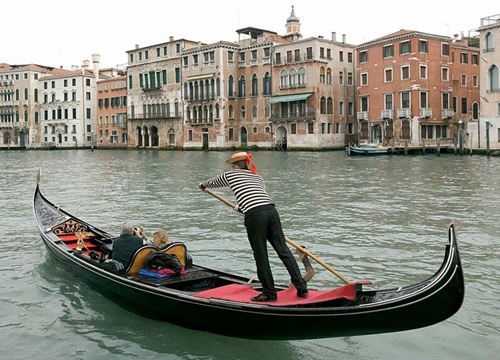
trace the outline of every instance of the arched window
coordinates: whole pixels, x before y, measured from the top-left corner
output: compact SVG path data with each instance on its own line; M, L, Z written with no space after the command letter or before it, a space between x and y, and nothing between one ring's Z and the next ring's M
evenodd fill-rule
M306 84L306 73L305 68L301 67L298 71L298 86L305 86Z
M230 75L228 81L228 96L230 97L234 97L234 79L232 75Z
M266 72L263 78L263 95L270 95L271 93L271 80L269 72Z
M246 111L245 106L242 106L240 110L240 114L241 120L244 120L246 116Z
M251 96L254 97L258 96L258 79L256 74L255 73L252 77L252 85Z
M246 96L246 81L244 76L242 75L239 80L239 90L238 97L241 98Z
M331 69L329 68L327 69L326 78L326 82L327 84L331 84L332 82L332 78Z
M320 102L320 113L322 114L326 114L326 99L325 97L321 97Z
M322 67L320 69L320 83L324 84L325 82L325 69L326 68Z
M255 104L252 108L252 116L253 118L257 118L258 113L257 111L257 107Z
M298 80L297 71L295 69L291 69L289 73L289 80L290 86L297 86L298 84Z
M489 52L494 50L494 40L493 35L491 32L487 32L485 36L485 46L484 50L485 52Z
M281 72L280 79L280 87L283 88L287 88L288 86L288 74L286 70L282 70Z
M327 100L327 114L333 114L333 99L330 97L328 97Z
M498 76L499 76L498 68L496 65L492 65L489 70L488 72L489 82L489 90L492 92L497 92L499 89L499 80Z
M235 118L234 117L234 112L233 105L229 105L228 110L228 117L231 119Z

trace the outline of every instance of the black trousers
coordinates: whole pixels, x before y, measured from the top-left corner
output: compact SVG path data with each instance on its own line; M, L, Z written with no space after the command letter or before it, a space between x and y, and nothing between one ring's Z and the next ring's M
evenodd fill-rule
M307 284L303 279L296 260L286 243L279 215L274 206L270 205L252 209L245 215L245 226L256 264L258 278L262 285L264 294L275 299L277 295L274 285L274 281L269 261L266 241L268 241L276 252L290 274L292 284L298 289L302 290L307 288Z

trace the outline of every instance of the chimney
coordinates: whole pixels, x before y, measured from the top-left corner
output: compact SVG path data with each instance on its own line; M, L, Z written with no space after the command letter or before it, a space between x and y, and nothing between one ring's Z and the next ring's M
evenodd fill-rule
M336 42L336 32L332 32L331 34L332 38L332 41Z
M346 34L342 34L342 43L345 44L346 44Z
M169 36L169 41L172 42L174 41L174 36Z
M99 78L99 69L100 55L98 54L92 54L93 69L93 73L97 81Z
M135 48L136 50L139 49L139 44L135 44Z

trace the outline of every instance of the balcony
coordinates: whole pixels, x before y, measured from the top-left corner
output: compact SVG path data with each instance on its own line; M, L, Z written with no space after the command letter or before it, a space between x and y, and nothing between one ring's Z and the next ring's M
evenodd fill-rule
M454 117L454 110L452 109L442 109L442 118L445 119Z
M409 119L411 116L411 109L409 108L401 108L397 110L397 114L399 119Z
M141 89L145 92L161 91L161 85L157 85L159 86L151 86L145 87L147 86L142 86Z
M369 119L369 115L367 111L359 111L361 112L357 112L357 120L360 121L367 121Z
M303 111L276 111L271 114L270 121L281 121L292 122L308 120L315 120L316 116L316 112L311 108L308 107L308 109Z
M381 118L384 119L388 119L392 120L393 118L393 110L382 110L381 113Z
M423 108L421 109L420 110L420 118L428 118L432 117L432 109L430 108Z

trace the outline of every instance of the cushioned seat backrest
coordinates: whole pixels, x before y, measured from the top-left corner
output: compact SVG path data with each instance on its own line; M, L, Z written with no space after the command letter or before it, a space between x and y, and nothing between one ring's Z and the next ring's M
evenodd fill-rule
M135 274L139 272L142 268L146 267L146 260L149 254L158 249L156 247L147 245L142 247L137 250L132 257L126 270L126 274Z
M160 250L162 250L169 254L175 254L178 258L180 262L183 267L186 267L186 259L187 249L184 243L180 242L172 242Z

